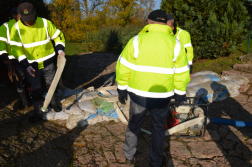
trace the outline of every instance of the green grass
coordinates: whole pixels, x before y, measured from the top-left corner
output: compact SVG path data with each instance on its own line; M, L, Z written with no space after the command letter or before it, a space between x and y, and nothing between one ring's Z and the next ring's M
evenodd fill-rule
M233 65L236 64L241 64L241 62L239 60L239 56L241 56L247 54L247 52L248 42L246 41L243 45L238 47L236 51L230 55L226 57L220 57L216 59L207 59L197 60L197 61L193 63L193 73L205 70L208 70L213 71L219 74L221 74L222 71L225 71L232 70ZM252 41L250 44L250 53L252 53Z
M85 43L67 42L66 41L66 45L65 52L67 56L69 56L76 55L77 53L77 55L84 52L88 52L86 48L87 48L85 45Z

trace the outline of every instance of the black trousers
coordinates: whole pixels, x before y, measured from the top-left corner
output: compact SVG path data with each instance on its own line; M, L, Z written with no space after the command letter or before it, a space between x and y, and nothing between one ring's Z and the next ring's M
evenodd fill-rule
M129 121L125 136L124 151L125 157L129 160L133 160L135 156L137 150L141 128L143 123L144 117L148 111L150 112L151 120L151 124L152 132L150 150L150 161L151 165L157 167L161 166L163 156L164 156L163 152L163 148L165 137L165 126L168 114L168 108L166 107L161 109L157 109L153 108L152 109L143 107L135 103L131 100L130 102Z
M35 77L33 77L28 73L26 72L28 82L31 84L32 88L31 94L33 102L35 113L40 114L41 111L40 110L43 104L44 97L43 99L42 95L41 80L41 76L43 76L45 80L48 90L53 80L55 73L55 67L53 63L52 63L42 68L44 69L35 69ZM51 103L55 103L56 101L56 97L55 92L52 98Z
M20 93L24 91L25 89L29 89L31 87L28 85L31 85L27 82L26 77L26 72L23 66L15 59L11 61L13 62L12 63L16 73L19 79L19 81L16 80L14 76L14 78L15 82L14 80L15 86L16 88L18 93Z

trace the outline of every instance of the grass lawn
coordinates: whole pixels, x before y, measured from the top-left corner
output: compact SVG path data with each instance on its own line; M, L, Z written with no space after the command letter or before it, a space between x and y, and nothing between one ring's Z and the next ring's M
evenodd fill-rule
M65 52L67 56L77 55L81 53L88 52L86 49L85 44L83 43L67 42L66 41L66 45Z
M193 73L205 70L208 70L213 71L219 74L221 74L222 71L225 71L232 70L233 65L236 64L240 64L239 57L240 56L247 54L248 44L248 42L245 42L244 45L241 46L236 50L237 51L226 57L220 57L216 59L207 59L197 60L197 61L193 63ZM252 43L250 43L250 49L249 53L252 53Z

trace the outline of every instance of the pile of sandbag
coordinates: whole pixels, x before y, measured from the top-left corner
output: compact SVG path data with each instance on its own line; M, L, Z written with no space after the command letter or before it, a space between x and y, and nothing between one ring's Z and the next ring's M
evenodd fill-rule
M115 85L114 87L108 87L100 88L96 90L92 87L85 89L72 90L67 88L63 91L62 90L58 92L58 98L61 103L63 107L63 111L59 112L55 112L49 108L47 113L44 113L43 118L47 120L67 120L66 128L71 129L77 127L81 127L89 124L90 125L95 124L99 122L113 120L117 122L119 121L119 119L114 106L117 99L118 94L117 93Z
M211 103L215 101L218 101L226 99L228 97L234 97L239 95L239 93L238 89L239 89L241 84L246 84L249 82L247 78L242 76L221 76L211 71L204 71L193 74L193 79L188 83L187 87L186 96L189 97L195 97L194 103L198 103L202 102L200 100Z
M57 113L53 111L54 110L49 108L48 113L44 113L44 119L49 120L67 120L66 126L68 129L72 129L76 127L81 127L89 124L90 125L98 123L96 122L108 121L113 120L117 122L120 121L128 125L130 100L129 96L125 106L119 103L118 102L117 86L110 86L108 87L102 87L96 90L92 87L85 89L80 89L72 90L67 88L63 90L58 91L58 98L63 107L63 111ZM196 104L204 102L212 103L212 102L226 99L228 97L234 97L239 95L239 89L241 84L246 84L249 82L248 79L242 76L221 76L214 72L210 71L204 71L193 74L193 79L188 83L186 93L186 97L195 97L194 103Z

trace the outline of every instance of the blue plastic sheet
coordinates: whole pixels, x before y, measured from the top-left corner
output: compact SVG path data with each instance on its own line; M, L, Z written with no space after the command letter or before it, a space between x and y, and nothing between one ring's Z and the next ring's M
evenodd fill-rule
M219 77L214 75L206 74L205 76L209 77L212 81L220 81Z

